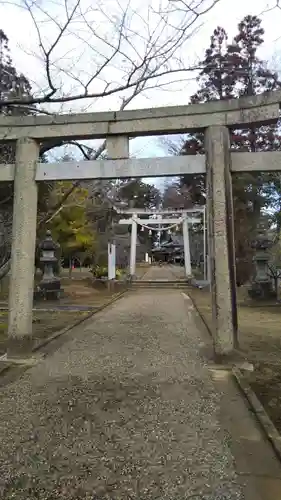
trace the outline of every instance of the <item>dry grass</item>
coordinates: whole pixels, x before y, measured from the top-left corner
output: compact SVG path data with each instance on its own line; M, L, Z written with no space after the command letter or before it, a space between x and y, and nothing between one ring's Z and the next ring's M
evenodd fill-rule
M33 314L33 324L32 333L35 345L41 339L50 337L53 333L62 329L68 326L72 326L80 319L87 316L93 308L98 308L108 304L122 289L122 285L113 290L109 290L105 284L97 284L94 287L91 279L77 279L73 280L67 279L62 279L62 285L64 292L64 298L57 302L51 305L55 307L62 304L71 308L71 305L89 307L89 309L81 311L77 310L44 311L36 310ZM6 347L8 324L8 311L0 311L0 354L5 353ZM37 302L37 307L44 309L44 307L50 306L50 302ZM2 300L6 297L0 296Z
M50 337L53 333L76 323L81 318L86 316L90 312L80 311L70 312L64 311L54 312L36 311L33 316L33 331L34 345L41 339ZM4 354L6 351L6 347L8 323L8 313L5 311L0 313L0 354Z
M76 280L62 279L62 285L64 292L64 299L60 302L78 305L85 305L97 307L112 299L111 298L115 295L124 290L126 286L123 282L117 283L114 290L108 289L107 284L99 281L93 283L91 279L86 279Z
M255 307L250 306L249 300L245 306L245 292L239 290L238 301L239 343L241 351L245 354L248 360L253 363L255 368L254 372L248 375L249 382L259 397L276 426L281 433L281 366L280 362L281 358L281 306L252 303ZM211 297L209 291L204 290L192 289L189 293L208 325L212 328Z

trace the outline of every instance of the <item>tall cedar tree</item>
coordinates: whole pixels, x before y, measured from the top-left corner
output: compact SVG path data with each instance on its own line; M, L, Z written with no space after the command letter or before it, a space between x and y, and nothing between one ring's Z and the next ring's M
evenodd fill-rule
M31 98L31 85L25 76L17 71L13 64L10 54L9 44L9 40L4 31L0 29L0 100L10 99L14 97ZM13 185L4 183L0 185L0 211L11 211L13 199ZM15 144L0 144L0 163L13 163L15 160ZM2 106L0 109L0 114L8 116L20 116L35 113L27 107L21 106ZM45 210L50 187L47 183L40 183L39 188L39 205L38 203L39 212ZM46 161L45 157L41 155L39 161Z
M154 209L158 207L161 200L161 194L158 188L153 185L148 184L139 179L135 179L133 182L132 178L128 183L128 180L121 181L118 195L120 199L135 208L144 209ZM141 244L151 245L156 240L157 236L156 231L152 231L151 236L149 230L138 225L138 237ZM140 218L148 218L145 215L144 216L140 216ZM129 226L129 233L131 230L131 226Z
M3 100L15 97L27 98L31 96L31 86L28 80L23 74L19 74L14 66L10 54L9 45L9 41L4 31L0 29L0 99ZM0 269L4 271L2 278L9 269L6 265L10 258L12 225L11 227L13 204L13 183L0 183L0 205L1 233L3 233L3 238L0 247ZM39 186L38 207L38 217L46 211L50 192L53 188L52 184L40 182ZM13 116L20 116L34 113L34 109L30 110L28 107L20 106L2 106L0 109L0 115ZM0 144L0 163L13 163L15 160L15 143L11 144ZM48 161L44 155L40 155L40 162Z
M221 99L223 100L240 97L246 95L253 95L280 88L281 84L276 74L268 69L265 62L258 58L257 51L262 46L264 31L261 25L261 20L255 16L246 16L238 25L238 33L230 44L224 28L219 27L214 30L209 48L205 51L205 57L201 64L203 68L198 78L199 89L191 98L191 103L202 103ZM251 242L263 210L268 207L275 207L277 215L279 213L280 185L279 174L260 172L233 175L233 189L235 233L237 268L237 279L241 284L249 278L252 256ZM256 128L231 131L231 148L235 151L265 151L281 149L281 138L277 127L267 126ZM205 199L202 195L205 191L205 178L201 175L188 175L180 178L180 184L188 187L190 196L194 202L204 203ZM204 134L189 135L184 143L180 154L204 154Z

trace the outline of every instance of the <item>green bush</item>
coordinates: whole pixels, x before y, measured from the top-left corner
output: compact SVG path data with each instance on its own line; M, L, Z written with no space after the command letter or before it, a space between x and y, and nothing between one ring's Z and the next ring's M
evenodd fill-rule
M108 268L109 267L96 265L92 267L91 272L94 278L99 279L108 277ZM120 279L121 278L123 273L122 270L118 269L116 269L116 279Z
M103 266L96 265L92 267L91 272L94 278L99 279L103 278L108 276L108 268L104 266Z
M122 277L123 273L123 271L119 269L116 269L116 279L120 279Z

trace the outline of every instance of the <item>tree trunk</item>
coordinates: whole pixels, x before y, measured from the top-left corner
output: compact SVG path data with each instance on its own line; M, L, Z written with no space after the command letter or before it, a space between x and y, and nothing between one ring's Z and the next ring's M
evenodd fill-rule
M0 269L0 280L4 278L9 272L11 268L11 259L9 259Z
M69 257L69 279L72 279L72 257Z
M275 290L274 290L276 294L276 300L279 300L279 276L277 275L275 276L274 277L274 286Z

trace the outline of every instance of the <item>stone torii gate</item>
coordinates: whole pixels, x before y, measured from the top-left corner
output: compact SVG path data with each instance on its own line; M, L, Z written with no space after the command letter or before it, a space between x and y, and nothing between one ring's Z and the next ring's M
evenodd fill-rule
M14 182L14 203L11 277L10 281L8 334L10 341L9 356L15 356L19 350L28 353L30 349L29 341L32 333L33 280L37 213L37 183L42 181L167 176L206 173L207 181L208 246L210 255L214 349L218 357L230 354L237 344L237 320L236 291L231 172L281 171L281 152L230 152L229 130L278 123L281 94L279 90L255 96L247 96L237 99L182 106L112 112L38 116L0 116L0 142L16 142L16 155L15 164L0 166L0 182ZM136 159L129 159L129 138L135 137L200 132L205 134L205 155ZM50 140L77 140L106 139L108 159L90 161L43 164L38 162L39 146Z
M187 278L191 277L192 272L191 267L190 248L188 224L200 223L201 219L192 218L187 216L188 210L179 210L177 211L182 217L172 218L171 215L175 213L167 210L161 211L154 211L149 213L156 214L158 218L154 218L142 219L137 216L142 214L137 210L132 213L132 218L119 220L119 224L131 225L131 240L130 263L130 274L133 278L136 273L136 255L137 233L137 226L140 225L158 225L168 224L176 226L182 224L182 227L184 246L185 273ZM171 214L169 218L163 218L161 216ZM201 209L197 209L197 211L202 211ZM195 212L196 208L192 211ZM129 213L124 211L123 213ZM148 214L149 212L144 212Z

